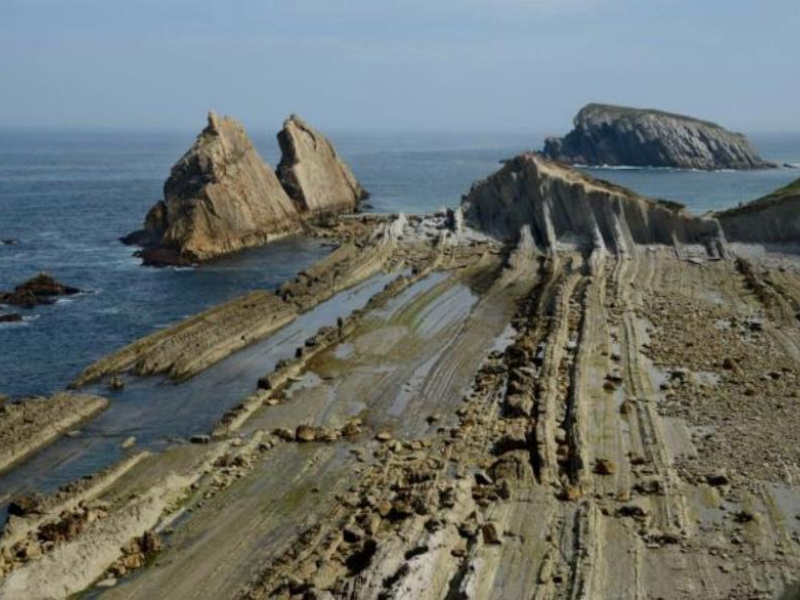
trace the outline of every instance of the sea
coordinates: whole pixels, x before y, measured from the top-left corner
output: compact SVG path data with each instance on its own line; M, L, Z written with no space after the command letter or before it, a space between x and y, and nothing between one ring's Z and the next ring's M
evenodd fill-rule
M139 227L148 208L158 199L171 166L193 142L193 132L161 132L0 130L0 239L15 239L14 245L0 245L0 290L7 290L44 270L68 285L79 287L84 293L63 298L53 305L23 311L24 322L0 324L0 393L16 398L51 393L64 388L85 366L135 339L252 289L272 289L330 251L321 241L295 237L214 261L197 268L146 268L118 238ZM372 211L419 213L457 205L472 183L498 169L501 161L525 150L541 148L545 136L533 133L328 132L372 198L368 201ZM767 193L800 177L800 170L784 169L749 172L702 172L661 169L605 168L587 170L593 175L631 188L645 195L679 201L697 213L732 206ZM800 134L751 134L750 138L765 158L781 163L800 164ZM279 151L273 133L252 135L261 155L272 165L277 164Z

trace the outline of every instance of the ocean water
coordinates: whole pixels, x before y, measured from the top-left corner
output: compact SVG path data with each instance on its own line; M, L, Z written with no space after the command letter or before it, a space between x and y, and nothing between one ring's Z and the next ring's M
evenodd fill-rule
M212 262L198 269L155 269L142 267L118 238L139 227L148 208L159 198L170 167L193 142L193 132L43 132L0 131L0 238L18 239L16 246L0 245L0 289L8 289L41 271L48 271L60 280L88 292L23 313L27 319L22 324L0 324L0 392L16 397L53 392L63 387L92 361L147 333L251 289L271 289L329 251L317 241L293 238ZM472 183L498 169L500 161L523 150L540 148L544 136L531 134L339 133L330 136L372 196L369 201L376 211L425 212L457 204ZM760 196L800 176L800 171L719 172L711 173L645 169L592 169L592 174L652 196L681 201L697 212L726 207ZM800 164L800 134L750 136L767 159ZM254 140L263 157L275 166L279 152L273 134L254 134Z

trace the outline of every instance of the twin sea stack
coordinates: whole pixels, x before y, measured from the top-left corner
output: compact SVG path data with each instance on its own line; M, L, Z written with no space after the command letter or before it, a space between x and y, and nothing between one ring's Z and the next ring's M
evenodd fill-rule
M164 199L156 203L147 214L143 228L123 238L123 242L144 247L141 253L145 264L156 265L192 264L249 247L260 245L302 229L307 221L328 214L354 211L367 194L327 139L294 115L287 119L278 137L283 155L277 174L263 161L241 124L229 117L220 118L213 111L208 118L208 124L185 155L174 165L164 187Z
M602 104L590 104L582 108L574 120L574 129L563 138L550 137L545 141L544 154L549 158L573 165L659 167L704 170L735 169L740 170L775 168L775 164L763 160L742 134L729 131L713 123L657 110L632 108Z

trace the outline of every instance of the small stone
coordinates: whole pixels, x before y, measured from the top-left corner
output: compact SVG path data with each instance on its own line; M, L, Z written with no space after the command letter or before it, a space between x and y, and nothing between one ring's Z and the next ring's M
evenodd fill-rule
M211 440L210 436L205 434L195 434L190 437L190 443L195 444L209 444Z
M128 449L134 446L136 442L136 437L134 436L130 436L123 441L121 445L122 450L123 449Z
M295 439L299 442L312 442L316 440L317 436L315 428L307 425L301 425L297 427L295 434Z
M490 522L483 525L482 529L483 539L485 544L498 545L502 544L502 540L495 524Z
M610 459L602 458L598 458L595 463L594 472L600 475L606 476L614 474L616 469L614 463Z
M393 438L392 434L387 431L382 431L378 433L377 433L375 437L376 440L382 442L387 442L393 439Z

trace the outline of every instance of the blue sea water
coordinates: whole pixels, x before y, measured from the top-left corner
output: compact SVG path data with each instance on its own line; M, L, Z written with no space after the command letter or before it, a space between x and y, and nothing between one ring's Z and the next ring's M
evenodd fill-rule
M148 208L159 198L170 167L194 140L192 132L106 132L0 131L0 239L17 238L18 245L0 245L0 290L10 288L42 270L89 292L25 312L25 323L0 325L0 392L16 397L50 392L62 388L90 362L147 333L251 289L272 288L329 251L317 241L294 238L218 260L197 269L156 269L141 267L117 238L139 227ZM543 135L525 134L341 133L331 135L340 151L372 196L369 201L376 211L424 212L457 204L472 182L497 170L500 161L523 150L541 148ZM697 212L726 207L759 196L800 176L800 171L717 172L713 173L645 169L592 169L592 174L653 196L681 201ZM800 134L751 136L765 158L800 164ZM253 135L262 157L275 166L279 152L273 135Z

